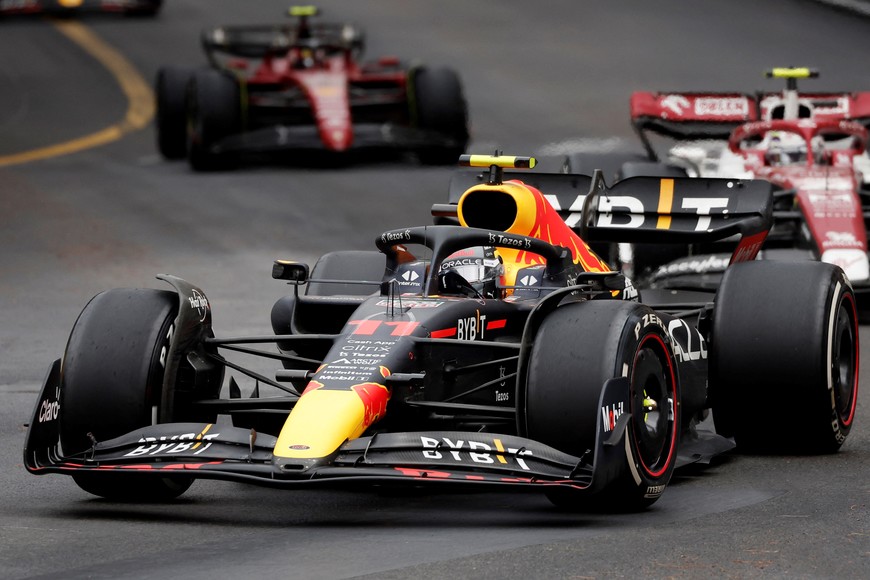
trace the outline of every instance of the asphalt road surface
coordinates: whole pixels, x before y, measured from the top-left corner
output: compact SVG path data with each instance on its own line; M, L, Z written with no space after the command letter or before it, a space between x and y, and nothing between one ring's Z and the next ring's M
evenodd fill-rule
M124 505L91 498L62 476L33 477L20 463L24 435L45 370L61 353L78 312L92 295L111 286L162 286L153 276L164 271L188 279L208 292L217 334L268 334L269 308L287 287L269 277L276 257L309 261L334 249L367 249L383 229L430 223L430 204L444 201L450 169L383 160L324 168L265 163L230 172L201 175L158 157L148 106L135 79L150 83L161 64L202 64L198 35L203 26L280 21L286 1L169 0L157 19L92 17L62 24L39 18L0 21L0 489L0 577L127 578L465 578L757 577L865 578L870 562L870 411L865 397L859 401L856 425L840 454L822 457L735 457L706 470L678 476L658 503L646 513L614 516L561 514L539 496L500 494L386 496L314 491L286 492L215 482L197 482L181 500L169 505ZM802 0L680 2L676 0L601 2L563 0L532 4L516 0L318 2L328 17L357 21L367 29L369 55L388 54L456 67L463 79L473 125L473 152L544 155L634 142L628 122L628 96L635 89L735 90L778 89L760 73L771 66L815 66L822 71L818 89L869 89L870 20ZM120 54L131 68L113 68L112 53Z

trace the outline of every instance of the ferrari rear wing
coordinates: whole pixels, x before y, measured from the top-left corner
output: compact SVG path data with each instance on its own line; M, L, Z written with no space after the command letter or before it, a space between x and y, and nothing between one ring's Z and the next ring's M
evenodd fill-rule
M210 62L214 65L216 53L244 59L260 59L267 56L286 53L291 47L306 40L299 38L295 24L285 25L237 25L206 29L201 32L201 44ZM310 37L316 39L318 46L347 50L362 50L360 38L349 34L347 30L353 30L349 25L334 23L309 23Z
M586 242L599 241L637 243L678 243L689 244L714 242L737 236L740 240L731 262L753 260L773 223L773 187L768 181L731 179L635 177L622 180L608 187L600 170L596 170L594 176L563 174L544 174L504 172L504 180L517 179L540 190L562 219ZM487 179L486 174L467 171L456 171L451 179L448 204L435 204L432 209L433 216L448 219L457 215L456 204L465 190Z

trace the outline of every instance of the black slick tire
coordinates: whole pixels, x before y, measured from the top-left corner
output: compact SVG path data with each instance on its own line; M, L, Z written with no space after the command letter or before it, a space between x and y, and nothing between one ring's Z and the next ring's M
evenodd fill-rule
M115 289L98 294L85 307L73 327L63 359L59 434L64 454L78 453L90 448L93 440L101 441L111 439L157 422L170 421L171 417L162 417L160 408L166 351L173 332L173 325L178 307L178 296L172 292L149 289ZM72 476L84 491L109 499L125 501L162 501L177 497L191 485L193 479L172 479L134 474L84 474Z
M187 147L188 161L193 169L199 171L209 171L232 168L237 160L237 154L226 151L215 150L222 140L241 131L241 102L239 82L227 74L213 69L201 69L195 71L188 86L187 101Z
M156 100L156 125L158 149L163 157L169 160L184 159L187 153L186 96L189 82L192 76L192 70L177 67L163 67L158 70L155 84Z
M467 104L463 94L462 86L459 76L454 70L447 68L431 68L423 67L412 71L410 104L414 124L421 129L441 134L451 142L447 145L437 145L421 147L417 151L417 155L422 163L431 165L446 164L456 164L460 155L465 152L469 137Z
M539 328L529 357L525 398L526 436L578 457L595 448L595 439L602 414L599 403L605 381L626 376L630 382L629 408L622 411L632 414L625 434L627 462L604 490L592 495L582 490L555 488L547 492L548 498L558 507L571 510L632 511L646 508L658 499L671 477L676 461L679 432L678 380L669 337L658 316L646 306L632 302L603 300L567 304L550 313Z
M843 443L851 428L855 414L858 385L858 318L854 293L841 268L818 262L781 262L759 261L739 264L727 269L716 297L711 344L710 379L716 429L723 435L735 437L739 450L746 452L807 454L836 452Z

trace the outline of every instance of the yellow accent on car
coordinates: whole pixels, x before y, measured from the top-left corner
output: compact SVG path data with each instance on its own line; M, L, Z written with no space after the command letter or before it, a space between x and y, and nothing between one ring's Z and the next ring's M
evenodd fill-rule
M306 5L302 6L291 6L288 11L288 14L292 17L297 17L316 16L319 12L317 7L312 5Z
M286 421L280 433L273 452L276 457L295 458L320 458L328 456L346 441L359 437L365 429L365 407L357 393L351 390L330 390L318 389L306 393L301 397Z
M661 229L669 229L671 224L671 218L670 214L672 210L673 200L674 179L663 178L660 182L660 193L658 209L659 215L656 228Z
M778 67L772 69L768 75L774 78L810 78L812 75L812 71L807 67Z
M509 168L530 169L534 168L537 163L536 158L524 156L482 155L466 154L459 157L459 166L478 167L490 167L494 165L503 168Z

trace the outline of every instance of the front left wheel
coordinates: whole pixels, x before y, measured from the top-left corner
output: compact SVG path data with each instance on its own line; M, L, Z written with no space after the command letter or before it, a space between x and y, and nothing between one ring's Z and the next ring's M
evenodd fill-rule
M549 499L561 508L619 511L644 509L656 501L669 481L675 466L679 433L679 406L677 376L669 338L657 315L643 304L611 300L601 300L567 304L556 309L545 318L536 334L528 361L524 400L525 436L591 462L601 421L607 420L605 431L614 429L620 416L627 412L630 417L624 436L625 463L619 466L607 487L592 496L585 490L554 488L547 493ZM626 400L613 407L601 408L599 401L606 381L621 377L628 378L629 390Z

